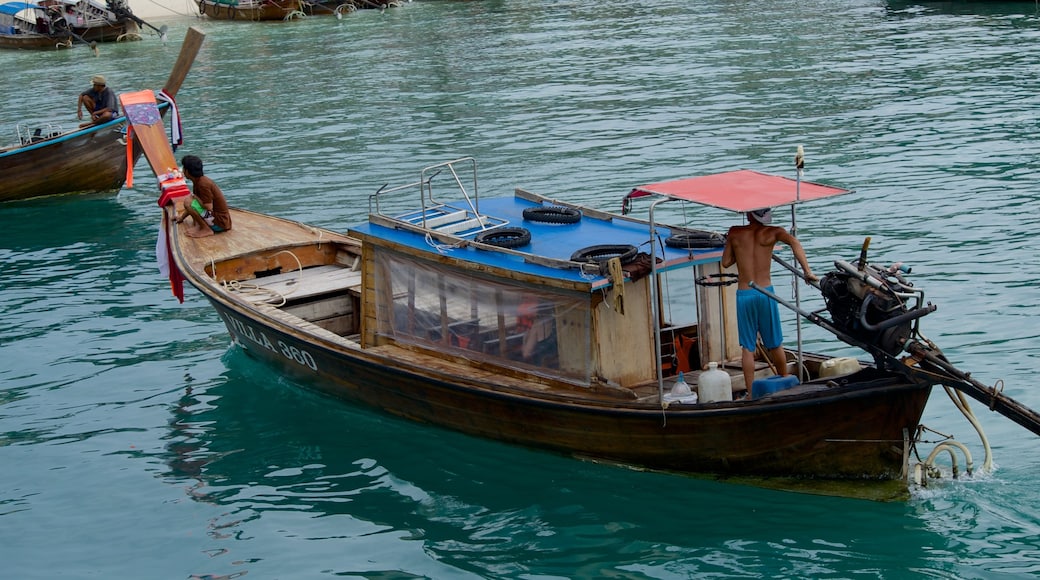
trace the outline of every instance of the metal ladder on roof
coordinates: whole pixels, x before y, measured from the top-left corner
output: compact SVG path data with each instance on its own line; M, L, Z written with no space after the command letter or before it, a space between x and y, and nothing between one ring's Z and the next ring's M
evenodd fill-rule
M396 219L424 229L464 237L468 235L474 235L488 228L492 220L489 216L481 215L466 208L445 204L441 204L394 217Z
M392 216L391 219L425 230L462 237L469 237L491 228L506 224L505 220L479 213L479 196L477 191L476 162L471 156L426 167L421 171L419 181L392 188L381 188L372 199L376 202L377 214L379 196L418 185L420 189L421 209ZM445 170L449 172L463 199L454 205L437 201L433 196L432 179ZM473 177L471 194L458 175L455 164L469 163Z

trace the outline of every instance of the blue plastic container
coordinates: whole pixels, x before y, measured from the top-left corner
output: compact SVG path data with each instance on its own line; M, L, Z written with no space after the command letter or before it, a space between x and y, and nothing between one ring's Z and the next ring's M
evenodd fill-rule
M752 384L752 399L757 399L766 395L790 388L799 384L798 376L792 375L781 376L775 375L767 378L759 379L754 380Z

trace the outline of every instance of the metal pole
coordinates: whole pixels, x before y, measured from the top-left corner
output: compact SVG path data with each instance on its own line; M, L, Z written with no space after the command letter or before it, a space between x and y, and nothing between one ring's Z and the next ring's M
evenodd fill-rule
M792 210L791 215L792 225L791 234L797 239L796 211L797 203L800 199L800 183L804 166L804 151L802 145L798 145L795 158L796 176L796 203L792 205ZM796 374L800 382L804 382L808 377L802 377L803 361L802 322L801 317L796 316L797 351L796 354ZM800 289L797 276L792 281L794 288L795 303L797 308L800 309Z
M656 261L656 227L654 219L654 213L657 205L669 200L665 198L651 203L648 214L650 230L650 251L651 273L650 286L651 312L653 319L655 357L655 363L659 395L659 400L663 403L664 395L663 370L661 364L661 355L662 351L660 337L661 332L658 308L658 295L660 291L657 279L658 275Z

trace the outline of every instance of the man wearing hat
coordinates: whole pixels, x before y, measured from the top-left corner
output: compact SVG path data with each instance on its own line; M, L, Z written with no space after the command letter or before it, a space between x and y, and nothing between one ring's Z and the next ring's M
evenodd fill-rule
M101 75L94 75L91 80L92 87L80 94L77 107L77 117L82 121L84 108L90 116L90 122L81 124L81 127L107 122L119 114L116 96L113 90L108 88L105 77Z
M772 212L769 207L747 213L748 225L730 227L722 257L722 267L728 267L736 264L738 272L737 311L739 342L742 348L742 369L749 398L755 370L755 353L759 334L779 375L788 375L778 307L775 301L750 286L751 281L772 293L771 271L772 257L776 243L782 242L791 248L805 275L806 280L813 281L818 279L812 272L801 244L795 237L781 227L771 226Z

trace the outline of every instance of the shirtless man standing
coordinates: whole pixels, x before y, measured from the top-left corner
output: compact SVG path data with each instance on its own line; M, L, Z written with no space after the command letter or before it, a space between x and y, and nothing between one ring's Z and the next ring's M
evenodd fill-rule
M770 271L775 244L781 242L789 246L804 272L806 281L817 281L808 263L802 246L795 236L778 226L771 226L772 212L768 208L747 213L748 225L730 227L722 258L722 267L729 267L735 263L738 269L737 316L740 344L742 348L742 368L747 392L746 397L750 399L755 370L754 361L758 334L762 336L762 341L779 374L784 375L788 374L778 307L775 301L764 294L750 287L751 282L773 293Z

